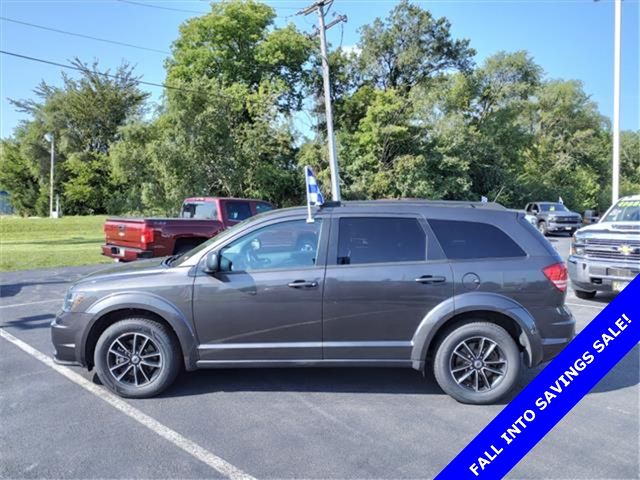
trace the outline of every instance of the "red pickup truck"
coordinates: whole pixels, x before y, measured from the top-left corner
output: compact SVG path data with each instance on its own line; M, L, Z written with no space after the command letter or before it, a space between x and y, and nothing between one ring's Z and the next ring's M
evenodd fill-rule
M141 258L161 257L181 253L189 250L226 229L254 215L273 209L272 205L265 201L248 199L209 197L193 197L184 200L179 218L107 218L104 227L106 240L102 248L102 254L120 261L132 261Z

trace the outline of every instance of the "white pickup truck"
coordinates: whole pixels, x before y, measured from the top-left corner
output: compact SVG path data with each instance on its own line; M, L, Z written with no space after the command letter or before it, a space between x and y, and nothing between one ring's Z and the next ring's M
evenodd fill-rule
M579 229L573 236L568 264L569 277L576 296L583 299L593 298L598 291L615 292L620 291L640 273L640 194L622 198L603 215L598 223L592 224Z

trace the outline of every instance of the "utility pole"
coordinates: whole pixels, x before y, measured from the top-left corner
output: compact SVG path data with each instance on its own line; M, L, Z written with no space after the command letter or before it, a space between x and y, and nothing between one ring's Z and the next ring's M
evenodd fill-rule
M612 203L615 204L619 197L620 139L620 80L621 58L621 4L622 0L614 0L615 7L614 22L615 31L614 34L614 94L613 117L613 149L612 182Z
M53 211L54 183L54 172L55 152L54 143L55 141L53 132L45 135L45 140L49 142L51 146L50 155L50 206L49 211L50 217L54 217Z
M325 15L324 8L333 3L333 0L320 0L305 9L301 10L298 15L307 15L317 10L319 22L319 32L321 52L326 118L329 158L331 177L332 201L340 201L341 197L340 193L339 172L335 143L331 97L329 65L328 60L326 37L326 30L348 19L345 15L341 15L327 25L325 25Z

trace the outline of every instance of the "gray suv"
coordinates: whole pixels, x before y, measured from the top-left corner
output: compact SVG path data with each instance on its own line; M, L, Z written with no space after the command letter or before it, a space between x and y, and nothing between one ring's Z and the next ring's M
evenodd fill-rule
M253 217L181 256L137 262L99 272L74 284L67 293L62 310L51 326L56 361L96 369L102 384L123 397L155 396L172 383L183 366L188 371L200 368L347 366L409 367L425 373L431 370L442 389L460 402L480 404L493 403L512 389L524 364L530 368L554 357L574 336L575 320L564 304L568 273L557 252L521 214L494 204L416 201L345 202L314 210L314 222L308 222L306 208L282 209Z

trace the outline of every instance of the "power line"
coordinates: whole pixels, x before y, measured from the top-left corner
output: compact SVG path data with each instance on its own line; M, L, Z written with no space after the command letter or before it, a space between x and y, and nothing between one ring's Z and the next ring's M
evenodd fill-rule
M0 50L0 53L3 54L27 60L41 63L81 72L84 72L89 69L83 69L75 66L37 58L11 52ZM143 85L154 86L174 90L195 93L199 93L195 90L172 86L164 84L145 81L137 79L132 79L135 83ZM104 72L100 72L93 70L93 73L111 78L121 78L117 75L115 75Z
M148 51L165 54L170 54L170 52L153 48L141 46L119 41L101 38L54 28L13 19L4 16L0 16L0 20L35 28L72 36L89 39L106 43L114 44L138 49Z
M144 3L130 0L115 0L124 3L150 8L160 9L164 10L181 12L188 13L205 14L209 12L204 11L183 9L179 8L169 7Z
M184 9L180 8L164 6L130 0L115 0L122 3L123 3L145 7L178 12L189 13L204 14L211 13L208 11L196 10ZM277 9L294 10L298 10L298 7L276 6L267 4L272 8Z

